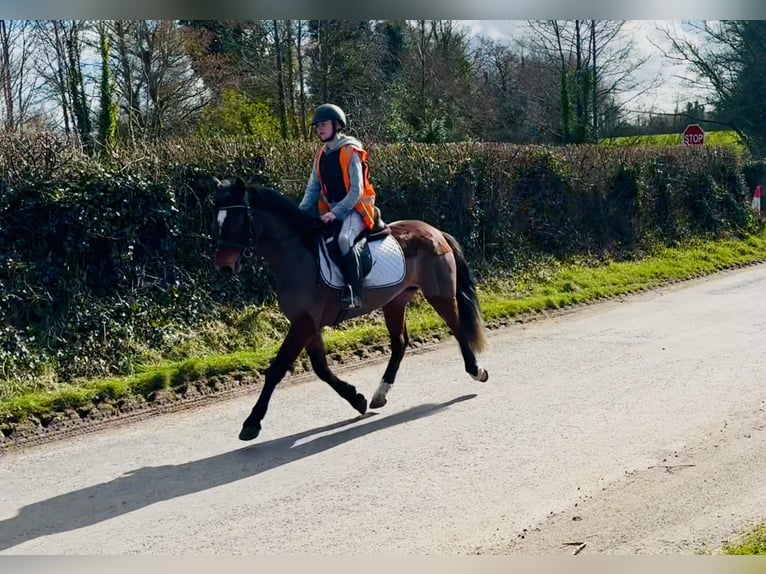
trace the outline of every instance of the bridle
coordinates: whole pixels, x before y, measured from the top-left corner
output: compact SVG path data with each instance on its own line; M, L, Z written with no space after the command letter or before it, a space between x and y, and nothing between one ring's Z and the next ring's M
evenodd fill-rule
M248 223L248 240L247 244L228 240L224 240L220 238L220 229L219 232L219 238L217 242L217 248L228 247L239 249L244 257L251 257L253 253L253 238L254 234L253 225L254 218L252 216L251 209L249 206L242 204L235 204L218 208L217 213L235 209L242 209L246 211Z
M242 209L246 211L248 222L248 236L247 245L236 241L224 240L219 238L217 242L217 247L229 247L237 249L241 251L244 257L252 257L256 241L254 240L255 234L254 223L255 219L252 206L241 204L234 204L221 207L217 209L218 213L232 209ZM277 243L282 243L290 240L299 239L298 235L289 234L280 238L275 237L270 239Z

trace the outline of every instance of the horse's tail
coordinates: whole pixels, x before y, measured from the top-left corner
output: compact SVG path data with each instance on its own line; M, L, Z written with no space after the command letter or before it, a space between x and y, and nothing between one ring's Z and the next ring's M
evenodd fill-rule
M470 349L476 353L480 352L485 348L487 343L484 332L484 326L473 277L460 245L454 237L447 233L443 233L454 254L457 274L457 302L460 327Z

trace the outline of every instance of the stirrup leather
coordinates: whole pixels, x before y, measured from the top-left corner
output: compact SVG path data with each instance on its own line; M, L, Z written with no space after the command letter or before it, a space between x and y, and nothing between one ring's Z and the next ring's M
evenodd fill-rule
M343 290L341 298L341 307L345 309L351 309L358 308L362 306L360 297L356 293L351 285L347 285Z

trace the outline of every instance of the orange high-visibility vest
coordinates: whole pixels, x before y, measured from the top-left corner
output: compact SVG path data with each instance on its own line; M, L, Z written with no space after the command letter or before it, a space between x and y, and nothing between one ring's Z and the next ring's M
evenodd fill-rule
M374 226L374 209L375 191L368 178L367 152L363 149L349 145L343 145L339 151L339 159L344 185L347 193L350 187L349 167L352 155L355 152L359 154L362 165L362 189L359 200L354 206L355 210L361 215L366 227L371 230ZM315 159L315 171L319 180L321 191L321 196L318 202L318 208L320 215L332 210L327 200L328 192L321 175L320 166L320 160L326 146L322 146L319 150Z

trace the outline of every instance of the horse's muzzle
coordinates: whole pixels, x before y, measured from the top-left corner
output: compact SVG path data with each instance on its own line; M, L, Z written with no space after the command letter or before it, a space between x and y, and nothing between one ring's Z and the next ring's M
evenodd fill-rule
M219 273L227 271L233 273L237 273L240 269L240 261L242 253L240 250L228 247L221 247L216 250L214 258L214 269Z

